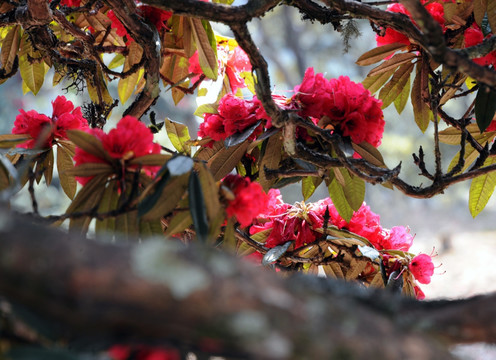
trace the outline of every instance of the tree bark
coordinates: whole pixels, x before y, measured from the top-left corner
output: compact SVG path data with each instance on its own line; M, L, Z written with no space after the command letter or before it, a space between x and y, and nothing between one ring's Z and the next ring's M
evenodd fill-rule
M65 341L105 339L111 342L135 341L153 343L159 342L220 355L262 359L399 359L452 359L444 344L452 342L496 341L494 300L495 295L454 302L418 302L394 296L384 291L363 289L351 284L308 276L293 276L286 278L209 248L184 245L174 240L150 240L143 243L110 244L82 238L32 223L31 219L1 210L0 239L0 293L9 301L23 306L59 326L61 336Z

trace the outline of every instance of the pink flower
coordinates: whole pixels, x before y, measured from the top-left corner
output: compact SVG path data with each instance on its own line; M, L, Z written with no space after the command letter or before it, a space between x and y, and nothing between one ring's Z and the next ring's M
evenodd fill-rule
M66 130L78 129L83 130L88 128L88 123L83 117L80 107L75 108L72 102L67 100L64 96L58 96L52 103L53 112L51 118L43 114L40 114L34 110L26 112L20 108L20 113L16 118L12 132L14 134L29 134L33 139L21 144L17 147L29 148L33 148L36 144L42 148L50 148L56 140L67 140ZM36 142L43 140L42 145ZM39 139L41 135L44 139Z
M220 101L218 107L218 114L204 114L204 122L199 127L198 136L203 137L209 136L215 141L219 141L237 133L243 132L244 130L258 122L265 113L259 111L261 105L258 100L247 100L241 99L232 94L226 94ZM250 135L249 139L255 139L257 135L262 132L263 126L261 125Z
M331 129L338 131L344 136L349 136L353 142L358 144L365 141L376 147L380 145L385 125L383 114L381 108L382 102L373 97L367 89L361 84L353 82L346 76L342 76L337 79L326 80L321 73L315 75L313 68L308 68L301 85L296 86L292 102L301 109L300 116L313 117L320 119L324 116L327 117L321 125L325 126L330 125Z
M396 226L391 229L381 242L381 248L388 250L396 250L405 251L405 252L409 250L413 242L413 236L410 234L409 229L402 226Z
M229 174L223 180L223 186L225 186L232 191L234 195L234 200L229 200L226 210L228 217L235 217L242 227L245 227L251 224L258 214L260 214L266 207L268 202L268 198L259 183L251 182L249 178L244 178L240 176Z
M59 3L62 5L70 7L77 7L81 6L81 0L63 0Z
M422 284L429 284L431 280L431 276L433 275L434 271L434 265L431 256L424 254L419 254L412 259L409 265L409 269L417 281Z
M149 154L159 154L161 149L160 145L153 143L153 133L142 122L131 116L126 116L119 121L116 128L110 130L108 134L99 129L90 129L88 132L93 135L101 141L103 147L112 158L120 160L125 171L127 167L126 162L132 159ZM86 163L105 163L107 160L86 152L82 148L76 147L74 159L76 166ZM150 175L157 171L156 167L144 166L143 169ZM84 186L92 177L80 177L76 179Z

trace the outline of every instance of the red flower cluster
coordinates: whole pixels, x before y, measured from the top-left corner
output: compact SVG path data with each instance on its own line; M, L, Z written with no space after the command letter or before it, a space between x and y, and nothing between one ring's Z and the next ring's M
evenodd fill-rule
M139 5L136 10L137 14L144 18L150 22L156 27L159 32L166 27L166 23L168 19L172 16L171 12L159 9L151 6L145 5ZM124 26L116 16L113 10L108 10L107 16L111 21L111 27L115 29L118 36L125 37L127 38L127 45L134 40L128 33Z
M113 345L108 351L108 356L113 360L180 360L180 355L178 351L173 349L167 349L155 347L137 346L117 345Z
M53 112L51 118L34 110L26 111L19 109L20 114L16 118L12 132L14 134L28 134L33 138L20 145L17 147L32 148L36 145L42 148L48 148L52 146L56 140L67 140L66 131L76 129L83 130L88 128L87 120L83 118L80 107L75 108L72 102L68 100L63 96L58 96L52 103Z
M224 73L227 75L232 93L236 93L238 89L246 87L245 81L240 75L241 72L251 71L251 64L245 52L238 46L233 49L235 50L230 50L228 45L224 46L225 45L217 44L218 70L218 76L222 77ZM199 55L197 50L189 60L190 65L188 71L191 73L197 75L190 80L193 82L197 81L199 75L203 73L199 63Z
M59 3L62 5L70 7L80 7L81 5L81 0L63 0Z
M255 182L251 182L250 179L235 175L229 174L223 180L222 185L231 191L234 195L233 199L229 199L226 210L228 217L235 217L242 227L245 227L251 224L258 214L265 210L268 202L268 197L264 192L260 184Z
M376 41L378 46L381 46L394 43L401 43L407 45L411 44L408 37L391 28L386 28L384 36L376 35ZM445 25L444 12L444 8L442 4L438 2L433 2L426 5L425 6L426 9L430 14L441 26L444 32L446 28ZM396 3L387 6L387 11L404 14L410 17L411 21L411 15L406 9L403 5ZM420 0L424 4L430 0ZM451 0L440 0L443 2L451 2Z
M270 248L281 245L289 241L295 241L294 248L296 249L314 242L322 238L322 233L316 230L323 228L326 210L330 216L328 225L348 230L365 238L378 250L382 250L384 262L388 264L390 258L393 258L392 266L388 266L390 272L401 267L401 263L389 254L388 250L408 252L413 242L413 236L409 233L409 229L402 226L397 226L390 229L383 228L380 224L380 217L370 210L369 206L363 204L359 210L355 212L349 222L345 221L339 214L330 198L309 204L299 203L292 205L284 203L279 190L271 189L268 194L269 199L265 210L257 216L256 220L249 230L251 235L270 230L269 234L265 241L264 246ZM433 273L434 266L430 256L421 254L413 258L408 265L410 271L416 280L423 284L428 284ZM416 298L423 298L424 296L421 290L415 284Z
M364 88L362 84L353 82L347 76L341 76L336 79L327 80L321 73L315 75L313 68L308 68L301 84L294 88L295 94L292 100L301 110L299 115L321 119L324 115L328 118L324 121L345 136L349 136L354 143L360 143L365 141L376 147L380 145L385 125L383 113L381 109L382 102L372 96L368 90Z
M259 120L263 120L268 118L259 100L255 97L251 100L245 100L237 97L232 94L226 94L220 101L218 107L218 114L212 114L208 113L204 114L204 122L199 126L198 136L203 137L209 136L215 141L219 141L244 130L258 122ZM261 133L263 129L262 123L251 135L249 139L255 139L257 135Z
M110 130L108 134L97 128L88 130L88 132L98 138L102 143L103 147L112 158L119 159L124 163L129 160L149 154L159 154L161 149L160 145L153 143L153 135L149 128L137 119L131 116L126 116L119 121L116 128ZM106 160L89 153L78 147L76 147L74 159L76 166L86 163L105 163ZM157 170L156 167L144 166L144 170L150 174L152 174ZM90 176L76 179L84 186L91 178Z

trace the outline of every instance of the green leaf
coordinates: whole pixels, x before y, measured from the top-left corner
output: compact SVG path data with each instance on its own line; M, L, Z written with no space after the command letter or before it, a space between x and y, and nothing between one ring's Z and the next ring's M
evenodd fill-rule
M201 242L205 243L207 240L207 236L209 231L209 227L207 217L206 206L200 180L196 172L194 170L190 175L188 188L189 196L189 206L194 225L196 232L197 237Z
M407 48L407 45L400 43L392 43L394 44L389 44L375 48L361 55L356 62L357 65L364 66L370 65L382 60L397 51L402 50Z
M394 104L398 114L402 113L410 97L410 84L411 84L410 80L410 76L408 76L408 78L400 93L394 100Z
M490 173L483 175L477 177L472 180L469 193L469 208L471 215L475 218L485 207L490 198L493 193L496 186L496 172L490 172ZM496 157L490 157L484 162L484 167L491 165L496 164Z
M413 72L414 64L410 62L402 64L394 74L390 81L382 88L379 94L379 98L383 101L382 109L383 109L389 106L401 93L407 82L409 82L411 72Z
M63 190L68 197L72 200L76 193L77 187L77 183L74 177L65 172L74 168L72 157L70 152L66 148L62 146L57 146L57 168L59 176L60 183Z
M194 115L199 117L203 117L205 113L206 114L218 114L217 108L218 110L218 104L214 103L215 104L203 104L198 107L195 112Z
M313 195L313 194L318 186L322 183L323 179L321 178L310 176L308 176L302 179L302 194L305 202L306 201Z
M21 56L19 62L19 67L20 73L24 83L30 91L32 91L35 96L39 91L44 83L45 73L45 62L38 60L36 60L31 63L26 56Z
M189 155L191 154L191 146L187 142L190 138L188 127L185 125L180 123L174 122L166 118L165 121L165 125L168 137L175 149L182 153Z
M192 35L198 51L199 57L199 64L205 76L213 80L217 80L218 74L218 69L216 47L214 48L211 43L212 35L215 42L215 37L211 28L208 22L195 18L188 18L191 27Z
M118 181L110 181L103 194L99 205L98 212L101 213L105 213L117 209L118 205L119 198ZM108 217L101 220L97 220L95 224L95 230L97 235L102 234L104 235L113 233L115 230L115 217Z
M353 210L349 204L346 198L343 188L335 177L331 182L328 188L329 193L330 197L338 212L345 221L349 222L353 215Z
M367 89L373 94L377 92L389 79L395 71L395 69L391 69L390 71L385 72L375 75L371 76L369 75L362 81L362 85Z
M215 180L212 174L203 163L199 163L197 167L198 174L201 185L208 217L211 222L221 210L221 205L219 199L219 190L218 185Z
M107 67L110 69L114 69L120 66L123 66L126 60L126 57L122 54L116 54Z
M476 121L481 133L485 131L492 121L496 112L496 91L492 89L481 83L479 83L479 89L476 96L475 103L475 113ZM496 12L496 6L495 9Z
M338 169L341 174L344 181L344 186L342 186L343 190L346 200L352 209L356 212L362 205L364 200L365 194L365 182L358 177L350 173L347 169L341 168Z

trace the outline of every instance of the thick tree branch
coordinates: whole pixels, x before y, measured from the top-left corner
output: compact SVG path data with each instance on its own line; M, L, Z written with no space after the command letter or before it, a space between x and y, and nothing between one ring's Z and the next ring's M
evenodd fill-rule
M496 295L447 304L413 302L407 299L395 297L385 291L366 291L349 284L306 276L284 278L213 250L185 246L169 240L148 241L141 244L104 244L71 236L32 224L24 217L11 215L2 209L0 232L0 292L10 301L23 305L61 327L65 340L103 337L110 341L165 342L219 353L267 359L313 358L340 359L345 355L359 359L451 359L450 355L434 339L453 341L495 341L495 310L492 304ZM442 327L447 323L452 330L447 335ZM391 339L387 347L383 346L385 339Z

